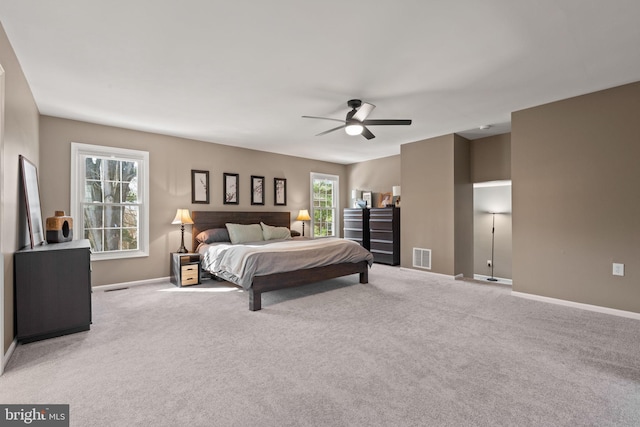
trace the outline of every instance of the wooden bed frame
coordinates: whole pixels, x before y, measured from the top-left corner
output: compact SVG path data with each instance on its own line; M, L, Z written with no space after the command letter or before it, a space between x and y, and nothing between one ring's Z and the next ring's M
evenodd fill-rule
M359 274L359 283L368 283L368 264L366 260L358 263L341 263L324 266L260 276L255 276L249 291L249 309L253 311L261 310L261 297L262 293L274 290L290 288L352 274ZM192 229L192 243L194 250L198 246L195 237L202 231L213 228L225 228L225 223L248 224L254 224L263 222L267 225L290 228L290 212L230 211L193 211L191 216L194 222Z

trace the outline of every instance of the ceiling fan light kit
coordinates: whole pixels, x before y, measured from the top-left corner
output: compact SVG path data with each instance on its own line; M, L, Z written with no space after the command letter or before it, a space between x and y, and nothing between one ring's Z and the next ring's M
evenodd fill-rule
M352 120L350 123L345 126L345 132L349 135L353 135L351 136L363 134L364 127L356 121Z
M410 125L412 121L409 119L382 119L366 120L375 107L375 105L356 99L352 99L347 102L348 107L352 109L347 114L345 120L324 117L310 116L301 116L307 118L327 120L343 122L343 125L328 130L315 135L320 136L343 128L348 135L361 135L368 140L376 137L366 126L395 125Z

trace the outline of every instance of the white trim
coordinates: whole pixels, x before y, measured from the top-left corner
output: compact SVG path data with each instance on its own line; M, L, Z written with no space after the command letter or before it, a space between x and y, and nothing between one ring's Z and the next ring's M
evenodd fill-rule
M511 295L522 298L559 305L591 311L606 314L638 320L640 320L640 313L633 312L615 309L599 306L581 303L565 300L548 297L532 294L515 291L511 291Z
M17 345L17 338L15 338L10 345L4 357L0 371L4 372L4 370L10 359Z
M83 218L79 210L79 201L83 197L84 187L79 185L78 174L85 169L81 159L83 155L120 158L120 160L138 160L138 177L142 184L138 189L138 195L140 199L140 221L138 242L139 250L91 253L91 261L97 261L111 259L117 259L143 257L149 256L149 187L150 183L149 172L150 168L148 151L135 150L123 148L102 146L71 142L71 150L70 209L72 218L77 218L76 223L78 229L83 230ZM85 238L81 232L74 235L75 239Z
M421 269L417 269L404 267L400 267L401 272L402 271L406 271L415 272L423 274L430 275L438 276L443 278L447 278L455 280L457 276L447 275L448 274L439 273L428 271Z
M509 180L498 180L496 181L491 181L475 183L473 185L474 188L484 188L488 187L507 186L511 186L513 181Z
M113 284L93 286L92 290L97 292L101 292L118 289L151 284L157 284L166 283L170 281L170 277L165 277L161 278L149 279L129 282L124 282Z
M503 284L511 286L513 285L513 283L512 279L498 277L494 276L495 279L497 279L497 282L491 282L494 283ZM488 280L491 276L484 275L478 274L474 274L473 280L478 280L483 282Z
M324 173L310 172L310 192L309 190L310 198L310 205L309 210L311 217L309 234L311 238L315 238L314 231L315 229L314 222L315 213L313 195L314 197L314 189L313 187L314 179L319 180L325 179L335 182L334 191L334 235L331 237L340 237L341 233L340 222L340 215L341 211L340 202L340 176L331 174Z

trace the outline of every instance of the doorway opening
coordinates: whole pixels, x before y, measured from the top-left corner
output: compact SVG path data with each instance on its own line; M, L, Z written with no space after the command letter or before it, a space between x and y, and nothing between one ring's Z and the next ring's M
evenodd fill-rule
M473 199L474 203L474 279L510 285L512 284L512 223L511 180L474 183Z

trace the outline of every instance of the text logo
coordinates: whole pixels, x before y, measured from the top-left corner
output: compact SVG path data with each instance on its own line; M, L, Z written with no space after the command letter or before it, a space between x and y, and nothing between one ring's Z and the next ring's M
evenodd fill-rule
M4 405L0 405L0 427L23 426L52 427L69 427L69 404L36 405L18 405L20 404Z

